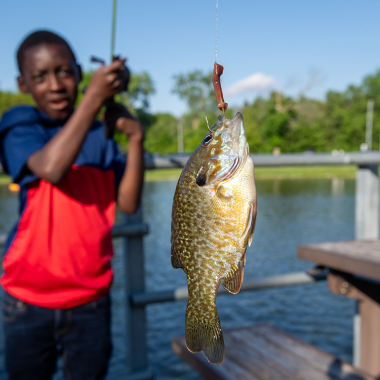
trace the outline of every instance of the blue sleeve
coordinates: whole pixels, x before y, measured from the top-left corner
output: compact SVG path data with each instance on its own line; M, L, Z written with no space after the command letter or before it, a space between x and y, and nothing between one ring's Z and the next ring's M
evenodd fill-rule
M46 142L38 131L36 127L32 125L28 125L26 126L16 126L8 130L2 140L2 145L5 163L7 172L8 172L16 183L25 184L25 181L29 182L37 178L34 174L27 170L26 163L29 157L35 152L43 148Z

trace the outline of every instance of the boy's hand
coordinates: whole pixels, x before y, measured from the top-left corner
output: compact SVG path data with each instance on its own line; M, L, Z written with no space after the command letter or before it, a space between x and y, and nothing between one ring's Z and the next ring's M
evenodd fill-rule
M118 103L112 102L106 102L106 109L104 117L107 129L114 130L115 128L119 130L127 136L130 141L142 142L144 134L143 129L140 122L130 114L130 112L122 105Z
M94 74L91 80L85 95L93 97L101 103L99 104L103 104L105 100L111 98L115 95L120 92L121 77L124 66L125 59L119 59L121 60L116 60L109 65L100 67Z

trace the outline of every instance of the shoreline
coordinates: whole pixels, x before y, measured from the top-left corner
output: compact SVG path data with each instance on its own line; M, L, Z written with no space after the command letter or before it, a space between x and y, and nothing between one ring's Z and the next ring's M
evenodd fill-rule
M261 167L255 168L255 180L272 180L277 179L281 180L286 179L331 179L335 178L350 179L355 179L356 177L357 165L346 165L344 166L308 166L300 167L302 166L294 167ZM179 168L180 169L154 169L146 170L145 175L145 181L149 182L160 181L177 181L183 169Z
M303 179L331 179L335 178L350 179L355 179L356 177L357 165L347 165L343 166L324 166L272 167L261 167L255 168L255 180L268 180ZM176 168L174 169L150 169L145 171L145 182L164 181L177 181L182 171L182 168ZM9 176L5 174L0 174L0 185L7 185L11 183L11 180Z

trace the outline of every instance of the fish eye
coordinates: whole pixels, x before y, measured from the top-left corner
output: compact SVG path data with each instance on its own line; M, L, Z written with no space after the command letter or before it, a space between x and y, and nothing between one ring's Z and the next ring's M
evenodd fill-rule
M202 142L202 146L205 147L207 147L209 145L213 138L213 135L211 134L207 134L209 135L206 135Z

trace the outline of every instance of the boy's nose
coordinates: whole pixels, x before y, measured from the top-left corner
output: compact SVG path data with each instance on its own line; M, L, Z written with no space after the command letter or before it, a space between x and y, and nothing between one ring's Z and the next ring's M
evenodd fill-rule
M62 90L63 86L62 83L57 75L53 74L51 74L49 80L49 86L51 91L58 91Z

